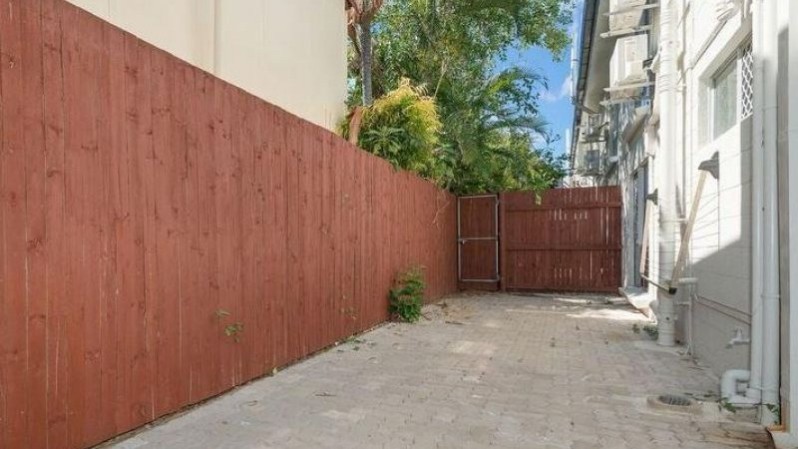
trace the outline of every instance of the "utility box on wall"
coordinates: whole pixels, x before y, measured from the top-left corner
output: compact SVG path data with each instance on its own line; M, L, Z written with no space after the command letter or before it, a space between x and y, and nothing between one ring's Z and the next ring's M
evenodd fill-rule
M609 17L610 31L614 31L633 28L639 26L643 19L644 10L641 7L647 4L646 0L610 0L610 15Z
M620 87L637 83L645 82L647 78L644 62L648 57L648 34L639 34L637 35L621 38L616 41L614 53L611 59L610 70L610 83L611 87Z

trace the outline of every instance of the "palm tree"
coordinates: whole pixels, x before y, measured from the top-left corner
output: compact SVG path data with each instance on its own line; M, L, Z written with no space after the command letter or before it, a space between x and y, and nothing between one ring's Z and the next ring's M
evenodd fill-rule
M373 61L372 50L372 23L384 0L346 0L346 4L348 15L348 27L349 35L353 42L354 46L360 57L360 63L362 82L362 101L364 106L370 106L373 101L372 74L372 65Z

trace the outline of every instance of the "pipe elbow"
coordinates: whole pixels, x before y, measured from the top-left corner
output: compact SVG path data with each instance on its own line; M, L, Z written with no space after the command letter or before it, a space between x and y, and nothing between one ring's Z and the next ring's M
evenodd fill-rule
M750 379L750 371L742 369L732 369L724 372L721 378L721 396L726 402L739 407L751 407L759 404L759 400L748 397L740 392L745 390Z

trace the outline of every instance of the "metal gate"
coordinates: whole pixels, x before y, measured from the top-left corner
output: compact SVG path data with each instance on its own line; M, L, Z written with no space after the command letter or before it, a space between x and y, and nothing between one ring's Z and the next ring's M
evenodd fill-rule
M459 197L457 205L458 215L458 278L462 288L497 290L499 285L499 202L498 195L476 195Z

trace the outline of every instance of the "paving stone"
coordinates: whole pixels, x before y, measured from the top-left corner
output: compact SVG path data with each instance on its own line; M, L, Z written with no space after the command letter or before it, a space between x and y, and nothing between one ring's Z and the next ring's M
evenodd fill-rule
M132 439L108 444L113 448L215 449L328 448L367 449L457 449L490 448L504 449L759 448L771 447L763 427L717 410L716 404L708 404L699 414L665 411L649 407L646 398L664 393L703 395L717 392L718 379L676 349L660 348L645 335L633 332L631 327L646 325L645 318L629 307L576 297L487 294L447 298L447 307L429 306L424 313L429 318L415 325L389 324L360 337L360 343L344 343L332 349L136 434Z

